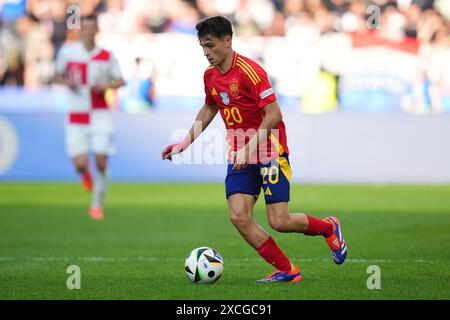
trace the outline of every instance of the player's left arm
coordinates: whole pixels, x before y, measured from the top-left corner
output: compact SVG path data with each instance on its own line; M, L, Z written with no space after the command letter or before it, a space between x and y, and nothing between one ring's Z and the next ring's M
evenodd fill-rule
M111 79L108 83L104 84L97 84L92 87L93 91L99 93L105 92L106 90L111 89L117 89L125 84L124 80L122 79Z
M272 129L276 129L283 118L280 107L277 101L273 101L262 108L263 114L264 112L264 117L262 121L258 130L258 134L250 139L249 144L249 152L255 152L258 144L263 141L267 141L268 137L270 137Z
M125 82L122 76L118 62L114 55L111 54L111 56L110 60L108 64L108 80L110 80L106 83L100 83L93 86L92 88L94 92L102 93L109 89L117 89L125 84Z
M263 141L267 141L269 136L270 138L271 130L277 128L279 123L282 121L282 114L278 103L275 99L275 101L269 103L261 109L263 111L264 115L263 119L258 129L257 134L253 136L245 146L245 147L238 151L237 158L233 167L234 170L238 170L247 166L250 156L257 152L257 146Z
M263 68L256 64L252 64L252 66L248 66L245 73L249 76L246 79L246 84L252 94L255 105L263 112L263 119L259 127L257 132L242 149L238 150L234 167L237 170L244 167L249 163L249 159L257 152L257 148L260 142L267 141L268 136L270 138L271 130L277 128L278 124L282 121L282 114L273 89L269 81L267 74Z

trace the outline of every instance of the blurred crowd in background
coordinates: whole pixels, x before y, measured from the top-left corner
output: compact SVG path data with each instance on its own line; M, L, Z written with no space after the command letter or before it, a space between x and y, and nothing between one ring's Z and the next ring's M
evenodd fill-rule
M95 13L99 15L100 39L131 39L139 35L181 34L196 37L195 25L204 17L223 14L232 20L236 37L242 39L263 38L301 39L305 45L312 44L328 34L344 34L359 35L361 39L374 32L380 37L394 43L414 43L420 60L424 62L420 89L411 89L420 91L430 89L431 94L425 94L422 98L430 112L446 111L444 106L426 101L433 100L433 83L437 85L437 95L450 96L450 81L443 71L450 63L450 1L442 0L357 0L353 1L341 0L141 0L2 0L0 4L0 86L23 86L27 89L35 89L52 84L54 72L54 61L59 49L64 42L77 40L79 30L67 28L67 17L77 8L85 15ZM157 71L148 67L146 76L152 81L143 91L152 89L152 93L147 96L150 107L158 98ZM337 81L341 75L337 70L325 70L322 64L320 71L327 71L326 75ZM132 57L137 66L141 63L142 57L136 54ZM266 56L254 55L264 63L270 64ZM427 68L437 60L441 61L436 68ZM131 71L126 74L128 80L132 78ZM334 47L329 47L332 55Z

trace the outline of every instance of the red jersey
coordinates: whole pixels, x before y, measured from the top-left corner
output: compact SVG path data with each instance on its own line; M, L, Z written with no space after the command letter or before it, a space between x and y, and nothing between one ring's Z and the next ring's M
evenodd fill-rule
M228 159L232 160L235 152L244 146L257 131L264 117L263 107L277 100L274 91L270 84L266 73L257 63L234 52L232 67L227 72L221 73L218 68L211 66L204 72L205 95L205 104L210 105L217 105L227 130ZM289 153L284 121L280 121L277 128L271 130L271 138L259 144L257 154L250 158L251 163L262 162L279 157L283 153Z

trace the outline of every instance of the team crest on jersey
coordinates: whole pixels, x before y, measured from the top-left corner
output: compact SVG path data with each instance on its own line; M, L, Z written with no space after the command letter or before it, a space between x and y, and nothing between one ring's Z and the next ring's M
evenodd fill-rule
M229 105L230 101L229 97L227 92L220 92L220 94L223 104L228 105Z
M231 94L236 97L240 96L239 95L239 85L237 80L235 79L233 79L230 83L229 85Z

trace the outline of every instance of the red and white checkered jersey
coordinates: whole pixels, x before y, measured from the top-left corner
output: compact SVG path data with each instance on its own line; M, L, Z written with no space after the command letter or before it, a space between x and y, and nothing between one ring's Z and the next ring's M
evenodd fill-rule
M56 69L57 73L64 74L71 79L76 82L79 86L77 91L70 91L68 100L69 122L82 123L89 122L89 114L95 111L105 111L108 107L104 93L97 93L92 90L93 85L100 85L109 83L112 79L122 79L122 77L117 60L112 53L104 49L96 47L91 51L86 50L81 41L66 44L61 47L56 60Z

